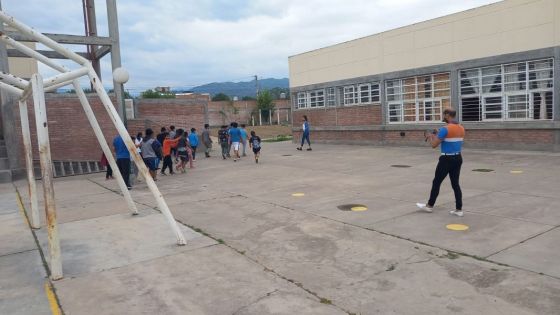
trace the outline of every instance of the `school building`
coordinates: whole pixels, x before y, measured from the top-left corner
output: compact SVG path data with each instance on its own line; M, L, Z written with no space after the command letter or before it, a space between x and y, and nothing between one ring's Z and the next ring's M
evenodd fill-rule
M424 145L424 131L441 127L442 113L445 108L457 109L459 120L467 129L466 146L480 148L560 151L560 0L506 0L500 2L292 56L289 58L290 86L293 103L293 133L296 138L301 135L301 119L304 114L310 118L312 142L396 145Z

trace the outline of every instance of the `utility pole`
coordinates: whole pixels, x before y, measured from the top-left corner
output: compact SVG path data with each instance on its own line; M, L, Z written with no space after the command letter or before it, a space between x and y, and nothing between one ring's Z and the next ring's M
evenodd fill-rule
M256 98L258 98L259 92L258 80L258 76L256 75L254 76L255 80L256 96Z

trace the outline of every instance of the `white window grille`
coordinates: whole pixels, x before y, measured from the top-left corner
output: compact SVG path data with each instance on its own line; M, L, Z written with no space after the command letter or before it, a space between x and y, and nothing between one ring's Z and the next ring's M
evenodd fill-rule
M297 95L297 104L299 109L308 107L307 106L307 97L305 92L299 92Z
M369 83L365 84L361 84L358 86L359 98L359 104L379 103L380 99L379 87L379 83Z
M336 106L336 89L333 87L331 87L326 89L326 106Z
M352 85L350 86L345 86L344 89L344 105L353 105L358 103L358 94L356 86Z
M325 104L324 99L324 95L325 91L321 89L319 90L315 90L308 93L309 97L309 103L311 108L322 107L324 107Z
M441 121L443 109L450 107L450 90L449 73L434 74L387 81L386 84L386 98L388 105L387 115L389 123L416 123Z
M554 60L551 58L540 60L514 63L481 68L469 69L460 71L460 92L462 121L480 121L551 120L553 116L553 76Z

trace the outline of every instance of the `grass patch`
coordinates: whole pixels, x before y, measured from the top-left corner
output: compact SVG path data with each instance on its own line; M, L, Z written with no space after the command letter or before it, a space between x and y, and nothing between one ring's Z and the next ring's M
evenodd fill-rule
M220 244L224 244L225 242L221 239L217 239L216 241Z
M291 141L293 138L293 136L289 135L277 135L279 136L275 136L277 137L262 140L262 142L267 142L269 143L276 142Z
M330 305L332 304L332 301L328 299L324 298L320 298L320 303Z
M448 252L447 254L442 257L445 257L449 259L457 259L461 256L457 254L452 252Z

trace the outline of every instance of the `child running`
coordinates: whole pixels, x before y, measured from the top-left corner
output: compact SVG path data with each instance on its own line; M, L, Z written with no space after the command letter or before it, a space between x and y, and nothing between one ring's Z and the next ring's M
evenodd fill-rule
M237 122L232 122L232 127L229 131L229 142L231 145L233 149L234 153L234 159L233 157L234 162L237 162L240 158L239 152L241 139L241 133L238 127L238 126Z
M165 140L164 138L163 147L163 166L160 174L164 176L166 175L165 171L167 167L168 169L169 167L169 174L172 175L174 174L173 170L172 149L177 147L177 145L179 138L172 139L170 134L167 134Z
M221 148L222 156L223 159L226 160L228 155L229 155L229 137L227 127L226 125L222 125L221 128L218 133L218 137Z
M191 128L191 132L189 136L188 137L192 151L192 161L196 161L196 150L198 146L199 142L198 135L195 128ZM192 162L191 164L191 169L192 167Z
M185 169L186 163L188 159L188 154L187 150L188 142L186 135L186 134L183 129L178 129L176 134L178 138L177 147L177 155L179 159L179 161L176 167L177 171L183 173L185 173Z
M250 133L251 137L249 140L249 144L250 148L252 148L254 155L255 159L255 163L258 163L259 161L261 146L261 139L260 137L256 135L255 131L251 131Z

